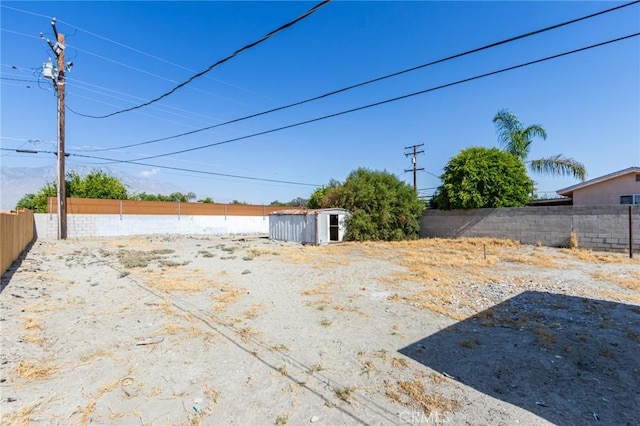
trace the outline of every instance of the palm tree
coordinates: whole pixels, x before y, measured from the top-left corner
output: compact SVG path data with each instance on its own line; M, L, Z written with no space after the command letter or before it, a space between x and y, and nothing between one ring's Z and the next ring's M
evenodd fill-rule
M586 177L586 169L583 164L571 158L563 157L561 154L541 159L527 161L532 141L534 137L540 137L545 140L547 136L545 129L541 126L536 124L525 127L515 115L505 108L497 113L493 120L497 128L499 143L504 150L517 156L523 163L527 164L532 172L542 174L562 176L570 176L584 181Z

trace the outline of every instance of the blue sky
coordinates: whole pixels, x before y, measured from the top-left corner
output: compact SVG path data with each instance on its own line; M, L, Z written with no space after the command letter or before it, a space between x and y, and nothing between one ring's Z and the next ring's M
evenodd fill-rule
M127 160L213 143L292 124L590 45L640 31L640 4L582 22L297 107L177 139L125 149L113 148L181 133L267 110L614 6L617 2L362 2L334 1L299 23L229 61L154 105L105 119L86 118L66 111L66 152ZM640 164L640 39L636 38L354 113L219 146L145 161L150 164L312 184L325 184L332 178L342 180L357 166L390 171L412 184L411 162L404 154L404 146L424 143L425 154L419 156L418 188L431 195L448 160L469 146L498 146L492 118L500 109L508 108L526 124L542 124L549 138L535 141L530 159L562 154L584 162L590 178ZM51 85L38 74L51 52L38 33L53 38L49 19L58 18L57 29L67 36L66 60L75 63L67 78L66 106L78 113L98 116L129 107L158 96L213 63L310 9L315 2L61 2L1 1L1 147L56 150L56 101ZM314 187L211 176L112 162L104 166L139 176L173 183L188 191L223 202L236 199L258 204L309 196ZM39 167L56 163L52 154L1 154L2 166ZM553 191L574 184L576 180L532 175L540 192ZM69 156L68 164L87 164L100 168L100 160Z

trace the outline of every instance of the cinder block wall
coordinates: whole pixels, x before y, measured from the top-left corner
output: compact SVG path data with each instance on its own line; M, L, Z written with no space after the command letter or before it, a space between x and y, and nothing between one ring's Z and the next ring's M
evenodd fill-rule
M183 234L187 235L196 234L219 235L248 234L269 234L269 216L208 216L144 215L78 214L67 215L67 238L74 238L98 236L114 236L164 234ZM57 239L57 214L34 214L38 238L43 239Z
M457 210L450 211L426 210L422 216L420 233L422 237L487 237L512 239L527 244L541 243L546 246L559 247L568 246L571 231L577 232L579 247L610 251L629 251L629 206L615 206L563 206ZM634 252L640 251L640 206L632 206L632 227Z

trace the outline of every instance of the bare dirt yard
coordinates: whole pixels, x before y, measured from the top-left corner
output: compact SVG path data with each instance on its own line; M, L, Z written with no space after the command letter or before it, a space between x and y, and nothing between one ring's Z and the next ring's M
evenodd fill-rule
M476 239L444 240L433 239L398 243L352 243L319 247L279 243L256 237L156 236L35 242L26 255L3 276L0 297L0 407L3 425L86 425L259 425L432 424L479 425L586 424L635 425L640 423L640 260L625 255L518 245L509 241Z

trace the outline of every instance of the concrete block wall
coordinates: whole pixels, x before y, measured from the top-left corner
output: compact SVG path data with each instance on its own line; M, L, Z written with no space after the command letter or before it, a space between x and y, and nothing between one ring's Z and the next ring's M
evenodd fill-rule
M74 238L98 236L114 236L164 234L181 234L190 235L195 234L218 235L249 234L269 234L269 216L199 216L127 215L73 214L67 216L67 230L68 238ZM53 239L57 238L58 219L56 214L34 214L38 238L45 239Z
M451 211L427 210L423 213L420 223L420 234L424 237L481 237L504 238L520 241L525 244L533 244L540 243L546 246L557 247L568 247L571 231L577 233L579 247L610 251L629 251L629 206L615 205L613 206L562 206L456 210ZM633 242L634 251L640 251L640 206L632 206Z

